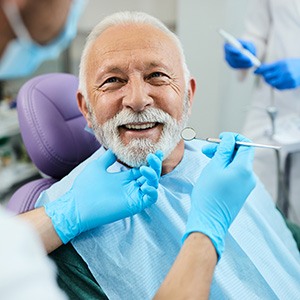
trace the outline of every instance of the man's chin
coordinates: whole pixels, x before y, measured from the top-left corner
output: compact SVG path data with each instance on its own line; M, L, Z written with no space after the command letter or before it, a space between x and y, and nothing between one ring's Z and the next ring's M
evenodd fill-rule
M114 152L118 159L120 161L126 165L130 167L139 167L143 165L147 165L147 155L150 153L155 153L156 149L156 145L148 141L143 140L135 140L137 141L133 141L127 145L122 144L120 143L117 145L112 145L111 149Z
M134 147L127 145L126 145L119 140L118 141L114 140L115 141L109 140L108 141L102 136L96 133L96 137L102 146L107 150L107 149L111 149L114 154L116 155L117 159L117 161L123 164L128 167L132 168L135 167L139 167L146 164L146 156L148 155L143 155L143 157L139 157L141 156L141 152L139 147Z
M119 154L117 150L116 153L115 153L119 161L126 165L130 167L137 168L147 164L147 155L152 151L147 151L147 153L142 154L141 152L137 154L136 151L132 152L130 151L126 151L128 152L124 154L124 152L120 153Z

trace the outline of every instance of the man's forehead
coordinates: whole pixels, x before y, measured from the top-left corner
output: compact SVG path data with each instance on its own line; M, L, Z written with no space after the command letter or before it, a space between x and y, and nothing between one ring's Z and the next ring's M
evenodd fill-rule
M148 24L127 24L123 25L117 25L107 28L95 41L90 50L88 61L89 69L92 73L96 72L97 77L108 72L118 71L116 73L132 70L150 71L151 68L158 67L162 71L173 73L177 73L182 67L182 59L179 48L173 38L161 30Z
M177 48L173 40L166 33L159 29L155 27L148 24L123 24L121 25L115 25L106 29L100 35L95 41L94 46L99 52L107 53L117 51L127 51L148 49L152 48L152 50L161 50L159 49L167 50L169 49L173 51Z

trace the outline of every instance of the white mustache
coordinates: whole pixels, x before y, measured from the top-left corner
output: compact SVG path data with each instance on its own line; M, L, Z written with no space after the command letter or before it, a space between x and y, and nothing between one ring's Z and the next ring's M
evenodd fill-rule
M111 120L114 124L117 127L132 123L156 122L161 123L165 123L172 118L169 114L157 108L149 108L139 113L138 113L131 111L133 110L128 109L124 109L112 118Z

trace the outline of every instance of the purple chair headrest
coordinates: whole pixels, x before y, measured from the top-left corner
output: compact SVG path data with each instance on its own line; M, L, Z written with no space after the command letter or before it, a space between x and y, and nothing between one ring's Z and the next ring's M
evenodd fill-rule
M86 125L86 121L77 106L76 95L78 84L78 79L75 75L60 73L53 73L44 75L38 76L30 80L21 88L17 98L17 107L19 119L20 129L24 144L31 159L40 171L53 178L59 179L68 174L71 170L97 150L100 146L95 137L84 129Z
M28 183L23 186L16 191L8 202L6 206L7 209L16 214L18 214L29 211L33 209L37 199L42 192L56 182L56 180L52 178L41 178L43 179L38 179Z

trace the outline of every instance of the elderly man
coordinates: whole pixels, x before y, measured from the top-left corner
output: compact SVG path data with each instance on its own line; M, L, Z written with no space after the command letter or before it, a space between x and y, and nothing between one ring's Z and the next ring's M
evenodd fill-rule
M78 298L140 299L149 299L153 297L167 273L180 249L183 233L185 238L192 232L197 231L196 225L199 218L205 224L205 215L190 215L185 229L191 199L196 192L204 198L211 196L205 192L205 186L209 191L213 180L203 181L201 189L194 187L198 177L206 172L207 159L200 150L204 144L199 141L184 142L179 135L188 118L196 86L195 80L190 77L179 40L161 22L143 13L118 13L107 18L98 24L90 34L83 52L80 69L80 85L77 97L80 108L103 147L65 178L39 197L38 206L45 205L47 213L51 215L51 201L68 190L86 163L104 155L108 147L117 155L119 162L114 164L111 171L115 172L144 164L148 153L161 150L165 153L158 190L158 202L136 215L85 232L73 239L71 244L61 247L52 254L60 269L61 286ZM250 299L261 298L268 299L281 298L294 299L299 295L300 257L294 241L281 216L259 182L227 233L225 250L216 268L211 288L211 298ZM234 179L220 189L216 187L217 193L224 197L233 189ZM237 193L243 193L244 186L234 186ZM222 224L215 224L222 232ZM226 207L221 211L227 215ZM215 150L210 148L212 157ZM207 224L208 232L211 225Z

